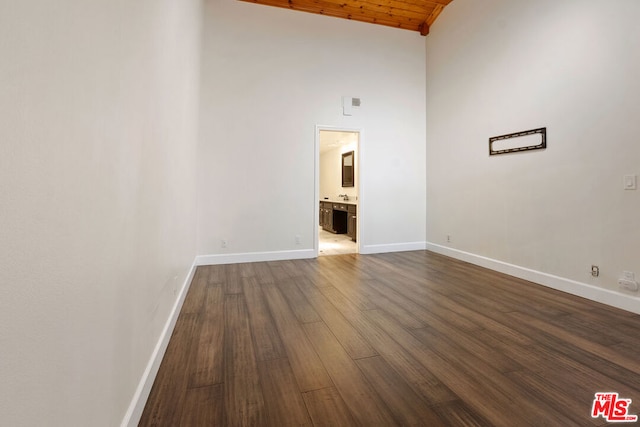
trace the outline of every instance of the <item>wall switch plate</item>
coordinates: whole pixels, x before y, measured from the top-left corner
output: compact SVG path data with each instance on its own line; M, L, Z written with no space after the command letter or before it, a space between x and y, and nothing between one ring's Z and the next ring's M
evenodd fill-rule
M623 186L624 190L636 190L637 188L637 175L624 175Z
M352 97L343 96L342 98L343 114L345 116L351 116L353 113Z

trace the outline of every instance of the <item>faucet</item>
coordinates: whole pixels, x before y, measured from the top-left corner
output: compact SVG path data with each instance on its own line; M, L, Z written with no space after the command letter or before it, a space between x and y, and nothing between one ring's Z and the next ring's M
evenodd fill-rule
M345 201L348 201L349 199L348 195L345 192L344 196L343 194L339 194L338 197L343 197L344 202Z

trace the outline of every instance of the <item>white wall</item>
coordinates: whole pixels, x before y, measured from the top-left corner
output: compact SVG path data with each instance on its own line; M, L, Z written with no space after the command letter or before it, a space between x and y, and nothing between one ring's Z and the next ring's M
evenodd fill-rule
M409 242L425 242L425 63L424 38L416 33L231 0L206 1L201 112L201 132L199 189L198 250L200 254L228 254L277 251L313 250L313 240L317 230L317 200L315 196L315 125L363 129L360 168L362 250ZM342 96L360 97L362 107L350 117L342 116ZM221 249L221 239L228 239L228 248ZM295 245L295 235L301 235L301 245Z
M637 24L640 3L634 0L618 0L615 5L591 0L485 0L456 0L442 13L427 39L427 235L430 242L551 275L617 293L617 278L624 269L640 274L640 229L638 222L640 191L623 191L623 174L640 174L640 80L640 28ZM488 137L547 126L548 150L488 157ZM617 304L638 311L640 306L638 299L622 292ZM596 280L590 276L591 264L599 265L601 274Z
M357 143L350 143L330 150L320 155L320 201L327 197L331 200L343 200L337 196L340 194L347 194L352 202L355 202L358 195L358 188L359 180L357 174L359 165L358 156ZM355 181L353 187L342 187L342 154L350 151L354 151L355 165Z
M61 0L57 1L0 2L0 305L0 424L10 426L115 426L121 423L176 299L176 292L188 275L196 253L196 225L195 182L201 5L196 0L158 1Z

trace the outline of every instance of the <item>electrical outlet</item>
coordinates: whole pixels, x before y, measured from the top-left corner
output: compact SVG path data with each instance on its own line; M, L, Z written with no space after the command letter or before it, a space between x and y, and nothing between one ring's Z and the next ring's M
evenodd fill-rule
M228 244L228 240L226 239L222 239L221 242L221 248L227 248Z
M591 268L591 275L594 277L598 277L599 275L599 267L595 265L592 265Z
M447 239L447 243L451 243L451 236L449 235L446 236Z
M295 241L296 245L300 245L301 243L301 237L300 235L296 235L295 237Z

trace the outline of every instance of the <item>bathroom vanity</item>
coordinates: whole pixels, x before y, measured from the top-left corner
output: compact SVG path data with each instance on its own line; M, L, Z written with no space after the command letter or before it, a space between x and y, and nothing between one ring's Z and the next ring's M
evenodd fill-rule
M337 234L347 234L354 241L356 241L357 213L357 205L353 203L338 201L323 200L319 202L319 225L325 230Z

